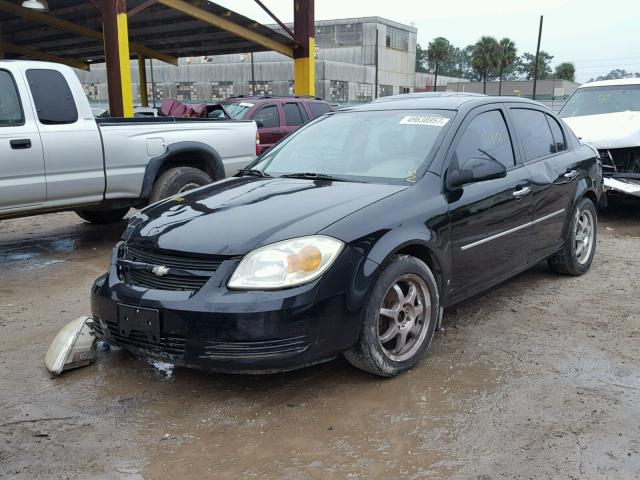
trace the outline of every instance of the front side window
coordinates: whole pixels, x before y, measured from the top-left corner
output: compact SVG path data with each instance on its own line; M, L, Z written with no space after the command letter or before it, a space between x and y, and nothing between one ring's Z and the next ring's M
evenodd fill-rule
M579 88L574 93L567 101L560 111L559 116L563 118L621 112L628 111L640 111L640 85L607 85L609 86L587 87Z
M384 111L361 111L343 112L323 116L292 134L266 154L254 167L270 175L277 176L294 173L307 172L355 180L381 183L412 184L416 179L416 173L440 143L451 123L455 112L444 110L388 110Z
M283 105L283 109L285 117L285 122L287 126L298 126L303 124L303 118L299 108L298 104L294 103L287 103Z
M466 162L472 159L491 159L500 162L507 168L514 167L515 161L511 139L505 121L501 112L497 110L480 113L471 121L465 130L461 139L454 152L452 163L455 168L463 168Z
M556 152L556 145L544 113L536 110L524 109L511 109L511 116L520 140L524 148L526 161L530 161Z
M280 120L277 105L269 105L259 110L254 117L254 120L262 122L264 128L276 128L280 126Z
M6 71L0 70L0 127L7 126L16 126L24 124L24 118L18 93L12 77L10 73Z
M59 72L54 70L40 69L31 69L26 72L27 79L32 94L40 123L47 125L66 124L75 123L78 119L78 114L74 98L67 82L63 75Z

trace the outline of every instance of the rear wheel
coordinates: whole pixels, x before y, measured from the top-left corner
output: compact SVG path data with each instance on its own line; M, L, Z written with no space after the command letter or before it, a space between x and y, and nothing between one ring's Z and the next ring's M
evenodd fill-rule
M82 219L95 224L107 224L121 221L129 211L129 206L117 209L94 209L76 210L75 213Z
M149 201L150 203L154 203L165 198L197 188L208 184L213 181L211 177L203 171L192 167L177 167L168 170L161 174L155 183Z
M573 212L570 228L569 235L562 249L558 252L548 259L549 266L554 272L569 275L582 275L588 271L592 262L595 253L597 234L597 213L594 203L588 198L582 198Z
M344 354L348 361L356 367L374 374L387 377L399 375L416 365L422 358L430 342L437 324L439 303L438 289L434 276L425 263L414 257L406 255L396 255L384 269L371 292L364 314L358 341L355 346Z

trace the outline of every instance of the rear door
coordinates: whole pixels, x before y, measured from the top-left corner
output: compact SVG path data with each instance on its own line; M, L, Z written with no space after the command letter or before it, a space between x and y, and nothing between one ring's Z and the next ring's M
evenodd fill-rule
M45 166L40 135L30 106L28 102L29 97L23 77L15 78L8 70L0 69L0 210L44 203L46 199L46 189ZM21 101L27 102L24 109Z
M40 68L26 70L25 75L33 98L39 130L41 135L47 180L47 205L58 206L80 203L89 203L102 201L105 189L105 182L102 143L96 122L90 112L79 113L77 106L87 98L75 98L69 84L78 80L72 70L64 73L52 69ZM76 95L85 95L81 91Z
M288 135L299 128L309 120L303 106L300 102L286 102L282 104L285 123L285 135Z
M259 128L261 152L269 148L280 140L284 135L284 128L279 108L276 103L267 103L257 109L252 118L254 120L262 122L262 127Z
M547 112L534 106L523 108L522 104L512 104L508 110L522 149L526 167L532 178L532 193L534 209L534 215L531 240L532 248L530 261L538 260L561 248L564 238L564 229L580 177L578 157L575 152L568 149L568 140L559 122Z
M472 158L491 158L503 163L507 170L505 178L472 183L454 192L449 193L449 208L453 272L451 290L454 297L466 297L526 266L529 257L531 228L533 209L531 194L531 181L529 171L521 164L516 142L507 125L505 109L500 105L493 104L473 110L462 124L449 152L448 169L460 169Z

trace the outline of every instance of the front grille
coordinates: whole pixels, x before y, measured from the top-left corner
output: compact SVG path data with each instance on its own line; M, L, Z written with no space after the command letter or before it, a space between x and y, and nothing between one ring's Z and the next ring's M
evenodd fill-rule
M300 336L283 339L262 341L243 342L221 341L206 341L204 351L199 357L205 359L252 359L293 355L302 353L309 347L306 336Z
M125 263L120 264L119 271L122 280L131 285L152 289L179 291L190 291L197 292L211 277L217 270L225 259L224 257L193 254L164 250L133 244L124 245L119 258L123 260L144 264L143 268L135 268ZM169 267L169 273L160 276L153 273L153 267ZM181 271L172 271L172 269Z
M154 343L149 341L145 333L134 330L131 331L129 336L122 336L118 330L116 322L107 322L107 327L111 336L120 344L151 351L152 352L165 354L171 356L183 356L186 344L186 340L184 336L172 333L161 332L159 343ZM100 332L102 332L102 326L99 326ZM97 322L94 322L94 329Z

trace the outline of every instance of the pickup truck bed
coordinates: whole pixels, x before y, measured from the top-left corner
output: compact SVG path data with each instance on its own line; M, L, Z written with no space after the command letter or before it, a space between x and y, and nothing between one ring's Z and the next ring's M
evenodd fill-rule
M34 214L60 210L75 210L85 219L98 222L113 221L122 217L131 206L139 207L152 201L232 175L255 158L257 133L255 122L220 119L192 119L165 117L151 118L94 118L81 85L72 69L53 63L25 61L0 61L0 218Z

